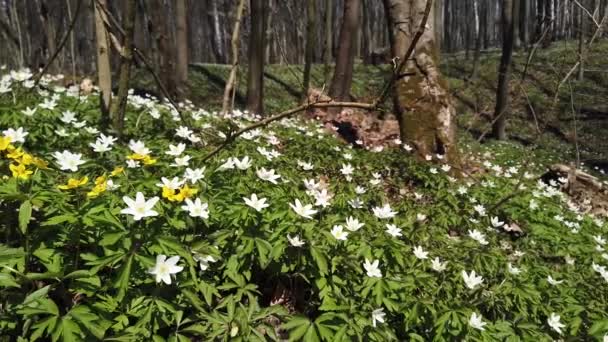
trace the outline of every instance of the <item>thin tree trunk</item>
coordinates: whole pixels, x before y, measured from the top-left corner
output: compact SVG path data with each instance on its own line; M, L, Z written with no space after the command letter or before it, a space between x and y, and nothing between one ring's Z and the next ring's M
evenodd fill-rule
M270 64L272 61L272 44L274 41L272 38L273 29L274 9L274 0L269 0L268 7L267 22L265 28L266 41L265 50L264 57L265 55L265 64Z
M479 28L477 31L477 35L475 44L475 48L473 61L473 65L471 75L471 79L476 79L478 76L480 58L483 41L486 35L487 31L487 13L488 7L487 0L475 0L476 10L479 17Z
M423 30L417 45L410 60L406 61L404 70L396 70L401 76L396 81L393 95L402 141L414 146L420 156L436 154L445 155L447 163L457 163L459 159L456 142L456 127L455 112L446 83L439 70L439 50L435 43L434 24L434 13L431 0L418 0L412 2L408 0L385 0L392 25L389 29L393 31L392 55L403 57L416 36L419 29ZM422 25L427 17L426 25Z
M224 47L223 31L220 25L219 13L217 5L217 0L210 0L211 6L211 13L213 33L213 38L212 42L214 46L214 50L216 58L216 63L222 63L226 62Z
M527 49L530 41L529 30L530 7L529 2L524 0L520 5L521 9L520 18L520 27L521 39L523 46Z
M584 47L586 27L585 23L586 21L585 14L582 8L579 8L578 11L578 58L579 62L578 75L577 74L578 81L584 81Z
M16 5L16 2L12 2L11 5L11 9L13 13L13 17L15 18L15 27L17 32L17 36L19 41L19 66L22 67L24 66L24 55L23 42L21 30L20 16L19 16Z
M98 73L98 84L100 91L100 108L102 115L102 125L107 126L110 121L109 108L110 110L112 95L112 80L110 60L109 39L104 23L105 13L97 6L101 5L107 8L106 0L97 0L94 4L95 27L96 37L97 75Z
M129 86L131 66L133 59L133 52L134 26L136 11L136 0L127 0L125 12L123 18L125 34L123 38L120 62L119 80L117 96L111 105L111 116L114 122L114 128L118 136L122 138L123 134L125 112L126 110Z
M503 38L503 43L501 60L499 69L498 82L496 97L496 103L494 115L493 134L496 139L501 140L506 140L506 120L508 107L509 93L509 85L510 67L512 56L514 39L513 34L514 25L513 20L513 14L514 4L513 2L518 0L503 0L502 16Z
M75 35L73 29L70 33L70 53L71 57L72 73L72 78L75 83L76 77L76 66L75 45ZM70 0L66 0L67 11L68 13L68 18L71 23L72 20L72 16L71 5Z
M338 52L335 69L329 93L330 97L337 101L343 101L348 100L352 81L355 53L357 33L357 29L359 25L359 21L361 4L360 0L345 0L343 21L341 26Z
M310 77L311 71L314 55L314 49L316 45L316 34L315 30L316 22L316 9L315 0L307 0L307 16L306 37L305 60L304 70L303 77L303 81L302 98L305 99L309 96L308 95L310 84Z
M159 74L163 83L169 92L169 95L173 98L177 98L177 82L175 72L175 59L176 54L174 46L171 42L170 18L167 14L168 10L165 4L164 0L157 0L154 5L153 14L154 28L152 28L156 34L156 41L158 49L158 54L160 70Z
M265 14L267 7L265 3L268 0L251 0L251 29L248 49L249 53L249 60L247 90L247 109L251 112L257 114L264 114L263 99L263 82L264 62L265 40Z
M224 91L222 106L222 113L227 114L232 110L231 103L232 96L235 91L235 86L239 63L239 41L241 20L245 5L245 0L240 0L236 12L236 16L231 40L232 56L231 55L232 63L231 70Z
M333 17L332 19L333 1L331 0L325 0L325 55L324 62L325 80L325 84L329 84L331 73L330 73L333 56Z
M176 27L177 55L176 72L178 93L182 99L185 98L187 92L188 74L188 67L189 59L188 55L189 51L188 46L188 23L187 0L177 0L176 5Z
M520 17L520 9L521 5L520 0L513 0L513 8L512 12L513 20L513 33L514 45L514 49L517 50L521 48L520 29L520 23L519 25ZM524 0L525 3L526 0Z

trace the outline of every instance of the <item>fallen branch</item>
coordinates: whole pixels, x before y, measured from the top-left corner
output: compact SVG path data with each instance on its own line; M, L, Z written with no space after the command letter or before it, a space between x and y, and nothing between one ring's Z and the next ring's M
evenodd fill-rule
M591 175L578 169L562 164L554 164L548 168L552 171L563 174L568 174L568 175L572 174L576 180L580 182L588 185L598 190L603 189L603 185L598 178Z
M223 143L219 145L202 159L203 163L214 156L230 144L239 136L247 132L257 128L266 126L271 123L294 115L307 110L315 108L321 108L344 107L364 109L370 111L375 110L375 104L352 102L314 102L312 103L307 103L272 116L254 123L235 132L230 132Z

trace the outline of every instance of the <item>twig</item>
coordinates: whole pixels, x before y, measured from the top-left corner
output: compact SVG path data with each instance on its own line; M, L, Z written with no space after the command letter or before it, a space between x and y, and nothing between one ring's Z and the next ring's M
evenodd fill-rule
M82 3L82 0L79 0L73 17L69 27L62 38L59 45L56 50L42 70L36 77L33 89L37 87L41 79L48 70L48 69L52 64L59 54L67 42L68 39L75 26L76 23L79 16Z
M382 92L380 94L372 103L377 107L384 102L389 92L393 85L401 76L401 71L405 66L407 62L411 57L415 50L416 45L423 35L426 29L426 25L433 5L433 0L427 0L425 11L424 15L421 21L418 29L408 49L393 72L392 76L383 88Z
M254 123L228 135L225 141L214 149L202 159L203 163L211 158L225 148L239 136L249 131L257 128L266 126L271 123L291 116L306 110L314 108L347 107L365 109L370 111L375 109L374 104L354 102L316 102L314 103L307 103L259 121Z

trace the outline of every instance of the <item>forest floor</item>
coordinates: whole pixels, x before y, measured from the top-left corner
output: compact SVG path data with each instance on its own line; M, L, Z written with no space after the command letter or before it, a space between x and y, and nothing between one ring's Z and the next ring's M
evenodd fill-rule
M584 81L578 81L576 70L566 81L562 82L576 62L576 42L557 42L547 49L537 49L530 59L525 79L522 83L522 77L529 55L527 51L521 50L515 53L510 87L511 103L507 128L512 142L528 149L532 146L550 162L575 162L577 153L577 144L581 162L595 170L602 169L608 170L608 139L604 138L608 132L608 72L605 68L604 56L608 53L608 42L602 41L593 45L587 54ZM479 76L475 79L471 79L473 52L467 57L465 53L444 55L442 69L448 79L457 109L461 138L464 143L482 141L491 145L496 143L487 138L494 107L500 49L483 51L480 59ZM300 100L302 65L271 65L266 67L265 108L272 113L293 107ZM225 84L229 71L229 66L212 64L192 64L191 69L191 93L189 97L194 103L212 109L219 109ZM388 65L367 65L356 63L351 96L361 102L373 100L391 71ZM314 65L312 72L312 86L321 90L326 81L325 76L331 75L332 71L326 72L323 65ZM235 102L236 107L243 107L246 97L246 82L239 81ZM141 87L153 89L152 81L146 77L139 77ZM246 69L241 68L240 75L246 78Z
M573 173L546 176L547 167L556 163L569 164L575 159L575 145L600 182L608 180L592 161L606 160L605 123L606 74L599 72L607 43L590 52L586 81L563 84L553 105L557 85L574 62L573 45L556 45L532 58L529 78L519 86L525 55L516 55L508 142L478 141L487 129L492 108L498 51L484 53L477 81L466 81L471 65L462 54L447 56L443 67L454 93L460 128L460 145L468 177L453 178L454 169L437 154L424 162L409 156L401 142L387 138L387 148L360 148L346 143L317 121L290 118L258 128L260 117L237 110L224 116L217 115L227 69L223 66L192 65L190 97L195 105L183 105L182 118L165 103L137 96L128 97L123 142L111 136L102 124L98 93L82 96L78 87L57 86L52 76L45 77L46 90L31 91L31 74L10 71L0 86L0 235L0 341L43 338L47 340L186 341L237 340L344 341L465 340L488 341L584 341L608 339L608 204L605 187L593 192ZM272 66L267 68L266 109L272 113L297 105L300 67ZM373 100L389 72L388 67L357 65L351 95L360 102ZM327 73L320 65L314 68L314 86L320 88ZM236 128L253 128L218 150ZM240 81L236 107L243 107L244 83ZM141 74L138 88L155 89ZM579 125L574 136L572 98Z

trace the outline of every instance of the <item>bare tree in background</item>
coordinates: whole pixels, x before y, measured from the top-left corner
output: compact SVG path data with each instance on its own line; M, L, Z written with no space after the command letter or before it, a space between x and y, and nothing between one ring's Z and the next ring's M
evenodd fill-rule
M263 81L265 41L265 15L267 8L266 4L267 0L250 0L250 4L251 30L248 49L249 53L248 81L247 84L247 109L251 112L257 114L263 114L264 110L263 103Z
M330 80L330 71L331 65L333 58L333 24L332 11L333 7L332 0L325 0L325 40L324 65L325 79L325 83L328 84Z
M307 98L310 85L310 81L311 71L314 55L315 48L317 45L315 30L316 20L316 8L315 4L316 0L307 0L307 18L306 35L305 62L303 76L303 80L302 97Z
M455 111L448 92L447 83L442 76L439 69L439 49L435 42L434 15L434 7L431 0L385 0L386 10L390 18L393 41L392 48L392 55L402 58L413 44L416 37L420 37L410 60L404 61L404 68L400 70L395 83L393 97L402 140L414 146L420 155L440 154L445 155L448 162L453 163L458 160L458 153L456 143L456 124ZM424 20L427 20L426 25L422 25Z
M498 74L498 83L496 95L496 103L494 115L494 121L492 129L494 137L499 140L506 140L506 121L509 97L509 85L510 67L514 44L514 28L513 13L515 7L520 7L515 4L520 0L503 0L502 14L503 40L502 54Z
M125 13L123 17L124 36L122 43L122 51L120 51L120 64L118 90L116 98L112 103L110 112L113 122L114 129L119 137L123 136L124 119L127 102L131 69L131 65L133 60L133 44L136 10L136 0L127 0L125 4Z
M181 99L185 98L186 94L188 79L188 66L189 60L188 55L189 51L188 46L188 27L187 4L187 0L176 0L176 26L177 58L176 65L177 91Z
M172 41L172 36L170 16L167 13L169 9L164 0L155 0L153 11L153 31L158 50L157 63L159 67L159 74L163 83L167 89L172 98L177 98L177 76L175 72L176 50Z
M94 4L95 29L96 35L96 46L97 66L98 84L100 92L100 107L102 114L102 125L108 125L110 120L109 111L111 105L112 91L112 80L110 60L109 39L104 22L105 14L99 6L104 6L107 8L106 0L96 0Z
M239 61L239 36L242 17L245 5L245 0L240 0L237 8L234 26L231 39L231 68L229 76L225 86L222 104L222 113L226 114L232 110L232 99L236 90L235 91L236 84L235 86L238 71Z
M340 32L339 44L338 49L334 73L329 92L329 96L338 101L348 100L350 96L354 64L354 60L356 53L356 45L357 31L360 18L361 4L361 0L345 0L344 5L344 14Z

